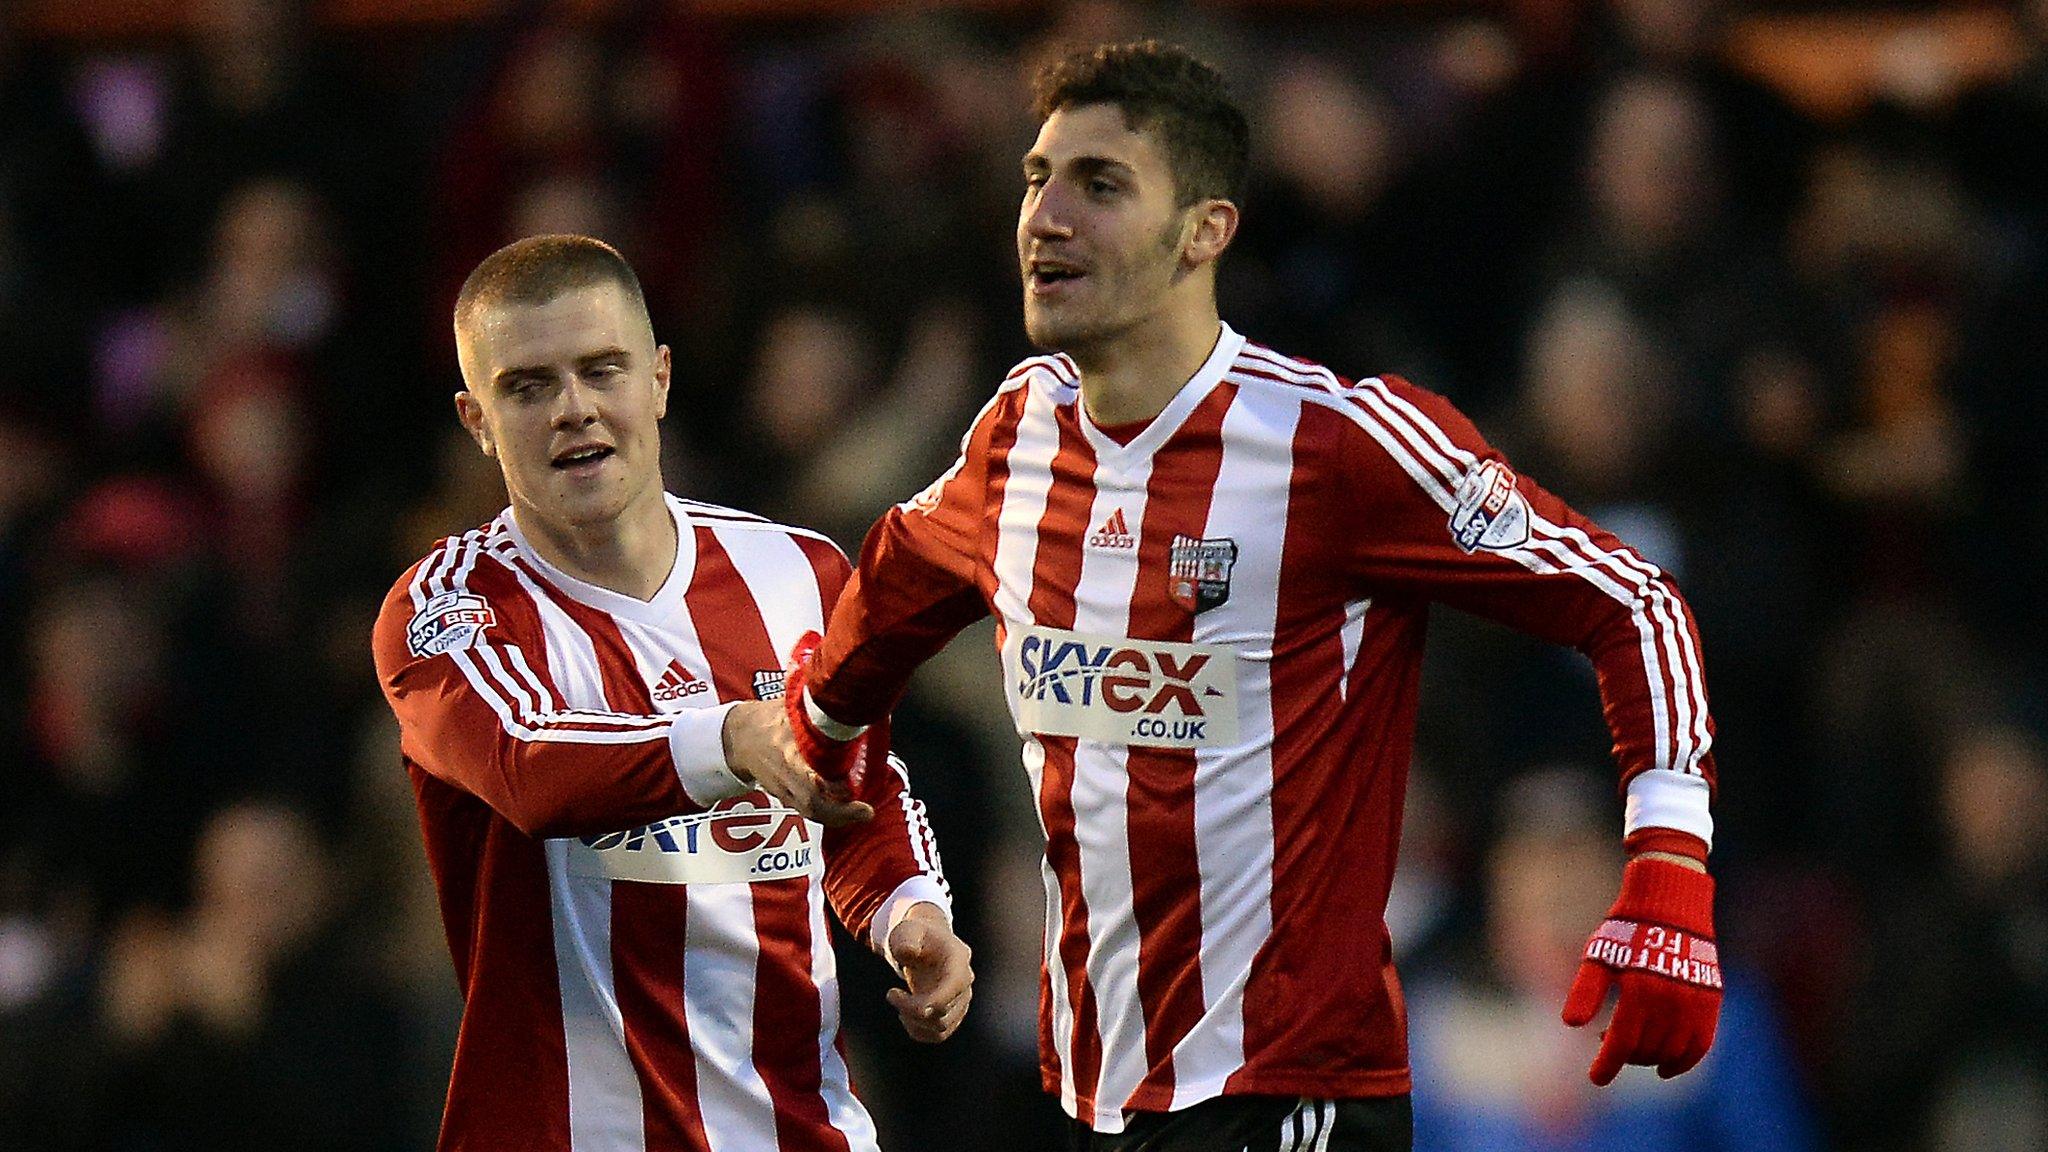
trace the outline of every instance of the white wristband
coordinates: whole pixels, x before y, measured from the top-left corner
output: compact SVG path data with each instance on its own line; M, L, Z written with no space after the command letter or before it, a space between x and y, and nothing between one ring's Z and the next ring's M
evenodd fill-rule
M802 696L806 714L817 731L829 739L843 743L856 739L868 730L866 725L849 725L832 718L817 705L807 686Z
M1710 788L1704 777L1668 770L1651 769L1640 772L1631 779L1627 788L1624 835L1630 835L1644 828L1667 828L1691 834L1712 846L1713 822L1709 808Z
M950 896L937 880L928 875L918 874L903 881L882 904L871 921L870 938L872 947L893 969L897 967L890 950L889 937L914 906L920 903L930 903L942 912L950 926L952 915Z
M722 729L733 703L726 703L708 708L686 708L675 715L669 730L669 744L673 763L683 790L693 803L707 808L719 801L747 793L753 787L732 773L726 762Z

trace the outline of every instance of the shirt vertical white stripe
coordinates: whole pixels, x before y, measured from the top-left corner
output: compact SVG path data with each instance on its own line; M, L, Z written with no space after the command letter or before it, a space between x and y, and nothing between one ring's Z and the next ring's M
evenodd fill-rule
M1338 692L1340 701L1348 697L1349 679L1355 671L1360 652L1366 615L1371 605L1370 598L1348 601L1344 607L1345 616L1339 632L1342 649L1342 674L1338 682Z
M870 1116L853 1093L848 1069L835 1044L840 1020L840 990L836 977L836 961L820 883L808 884L808 897L812 959L812 978L820 994L821 1026L818 1039L820 1055L821 1090L830 1123L847 1138L851 1152L875 1152L877 1136Z
M637 1152L645 1148L642 1098L638 1078L625 1045L623 1017L616 998L611 961L611 881L569 875L568 852L574 841L558 839L545 842L549 881L551 913L567 1061L571 1147L574 1152Z
M754 1008L760 945L753 917L752 884L689 885L683 981L687 1025L697 1063L698 1096L708 1144L713 1152L758 1152L773 1148L774 1141L761 1138L776 1131L771 1096L753 1062Z
M650 692L661 681L672 659L679 661L693 674L709 682L709 671L686 613L678 613L668 628L657 630L634 621L616 617L612 618L642 684ZM674 711L655 701L652 706L654 712ZM709 691L701 695L707 705L714 702Z
M1234 539L1240 559L1231 570L1229 600L1194 617L1193 643L1235 648L1240 738L1233 747L1197 749L1194 796L1196 849L1200 872L1202 985L1209 1000L1204 1017L1175 1052L1175 1108L1217 1095L1229 1075L1243 1065L1244 995L1255 955L1271 932L1272 875L1275 855L1271 801L1274 784L1271 664L1277 626L1280 567L1287 525L1293 471L1292 440L1300 409L1296 401L1242 389L1223 418L1221 459L1203 537Z
M779 658L790 652L804 631L823 631L824 619L815 571L804 549L787 533L721 526L711 530L758 606L763 607L762 616L774 654Z
M1078 1094L1073 1067L1072 1037L1074 1028L1073 993L1059 948L1064 921L1060 889L1057 876L1048 859L1041 857L1041 874L1045 899L1045 919L1042 954L1052 1012L1052 1041L1060 1066L1060 1100L1063 1108L1070 1116L1077 1112ZM1041 795L1043 786L1044 747L1036 737L1026 736L1023 741L1022 760L1033 795ZM1038 812L1042 838L1047 833L1041 810L1033 807Z
M1138 986L1141 938L1136 918L1128 812L1128 747L1079 738L1075 745L1073 802L1081 886L1088 910L1089 951L1086 970L1095 993L1102 1057L1097 1093L1095 1126L1104 1132L1122 1129L1124 1104L1147 1072L1146 1018ZM1138 548L1099 548L1085 541L1119 509L1124 515L1128 536L1142 541L1152 457L1145 455L1121 473L1097 463L1094 498L1086 524L1075 598L1074 632L1121 637L1129 634L1131 601L1137 596Z
M1011 624L1011 634L1033 622L1029 607L1038 542L1036 529L1045 510L1052 479L1051 465L1060 444L1053 400L1049 395L1054 385L1036 383L1029 389L1013 446L1007 456L1008 472L999 518L998 544L993 565L997 586L993 604L998 615ZM1016 710L1015 685L1011 685L1011 708Z

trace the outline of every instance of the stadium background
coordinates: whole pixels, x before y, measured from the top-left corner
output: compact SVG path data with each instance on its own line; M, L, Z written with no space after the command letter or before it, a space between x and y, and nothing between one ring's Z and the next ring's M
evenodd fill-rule
M1573 955L1614 888L1618 810L1585 662L1447 613L1436 622L1394 931L1414 1007L1420 1148L2008 1150L2048 1148L2048 767L2044 762L2048 387L2048 5L1850 9L1676 0L1154 4L817 0L550 4L498 0L23 0L0 8L0 874L0 1149L428 1148L459 1006L367 641L377 597L430 540L493 516L503 490L454 424L448 304L471 264L516 235L574 229L614 240L638 266L679 369L667 428L673 489L826 528L851 550L880 508L922 486L1022 342L1010 249L1029 64L1058 46L1154 32L1221 62L1256 120L1257 181L1222 279L1226 318L1245 333L1355 375L1395 370L1453 397L1519 464L1674 571L1698 610L1719 726L1721 919L1732 989L1720 1047L1702 1071L1666 1086L1634 1072L1606 1095L1583 1082L1593 1041L1554 1020ZM982 979L965 1034L938 1051L905 1042L881 1002L881 964L842 947L856 1075L895 1151L1049 1147L1053 1107L1035 1092L1036 832L980 634L925 671L899 730L942 841Z

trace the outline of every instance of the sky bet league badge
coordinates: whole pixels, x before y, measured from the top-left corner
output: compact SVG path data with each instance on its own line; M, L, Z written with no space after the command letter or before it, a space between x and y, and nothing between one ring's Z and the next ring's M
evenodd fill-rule
M422 659L473 646L482 632L496 623L494 611L483 598L458 589L441 593L426 601L407 625L407 642L413 657Z

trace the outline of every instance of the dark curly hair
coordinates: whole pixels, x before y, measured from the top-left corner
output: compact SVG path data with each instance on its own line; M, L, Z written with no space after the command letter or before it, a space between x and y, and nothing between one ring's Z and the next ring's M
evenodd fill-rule
M1165 147L1180 207L1214 197L1242 204L1249 166L1249 128L1244 114L1232 100L1220 72L1184 49L1149 40L1102 46L1074 53L1043 66L1034 80L1034 111L1041 122L1062 108L1111 103L1120 108L1130 130L1154 133Z

